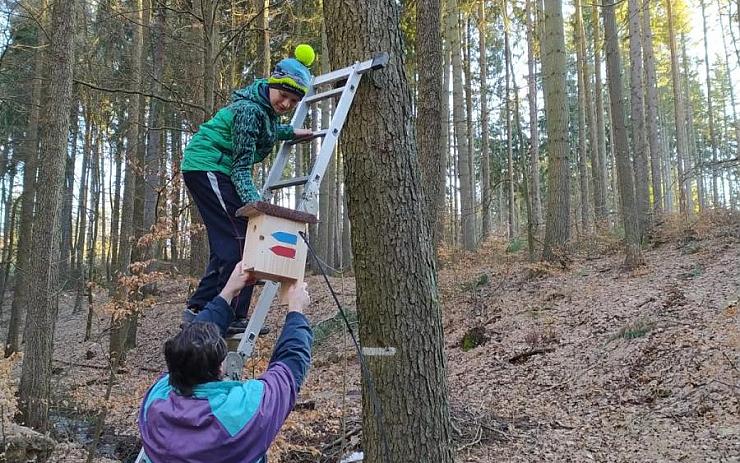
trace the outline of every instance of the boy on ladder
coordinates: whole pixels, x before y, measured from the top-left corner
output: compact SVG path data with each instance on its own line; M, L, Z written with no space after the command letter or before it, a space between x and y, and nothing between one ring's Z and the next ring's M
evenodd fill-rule
M252 167L267 157L278 140L293 140L311 136L311 129L298 129L279 123L280 116L289 113L309 91L312 79L309 68L315 59L314 51L308 44L301 44L295 50L295 57L281 60L267 79L259 79L247 87L233 93L230 104L218 111L212 119L202 124L185 149L181 166L185 183L203 219L207 232L210 249L209 263L197 288L188 301L183 318L186 323L192 321L199 311L222 290L237 262L241 260L247 221L245 217L236 217L235 213L241 206L261 199L252 179ZM254 285L248 285L236 296L231 304L236 317L229 327L228 334L243 332L247 324L247 314Z

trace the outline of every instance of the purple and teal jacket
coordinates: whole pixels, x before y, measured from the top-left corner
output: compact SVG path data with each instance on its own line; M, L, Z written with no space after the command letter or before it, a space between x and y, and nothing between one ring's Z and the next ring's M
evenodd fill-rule
M165 374L149 390L144 399L139 416L139 426L147 463L266 463L266 452L295 404L297 395L310 363L312 332L306 317L301 313L289 312L266 372L256 379L245 381L223 381L204 383L195 387L192 396L181 396L169 383L169 375ZM224 299L217 297L199 313L194 322L209 321L217 324L224 334L234 313Z

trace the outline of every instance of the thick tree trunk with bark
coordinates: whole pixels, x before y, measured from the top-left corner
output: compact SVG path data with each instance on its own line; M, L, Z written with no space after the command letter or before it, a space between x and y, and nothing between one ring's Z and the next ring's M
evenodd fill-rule
M386 51L392 57L385 69L376 71L360 85L343 134L343 148L350 217L353 225L352 241L354 254L361 344L365 349L388 347L396 349L394 356L366 355L367 369L374 381L363 378L363 433L365 460L369 463L415 463L420 462L451 463L453 459L440 308L437 289L434 253L427 221L423 210L421 178L414 134L411 98L403 60L402 36L399 26L399 6L394 0L324 0L324 9L331 52L332 67L338 68L356 60L366 59L373 52ZM382 413L378 411L370 389L375 389ZM373 163L365 163L368 153L372 153Z
M422 176L425 200L425 210L435 248L443 238L441 216L444 205L445 183L444 179L446 159L444 155L444 136L447 127L443 125L443 99L448 90L442 88L443 78L443 66L440 0L417 1L415 47L425 58L418 60L417 69L419 78L418 87L416 132L418 143L418 150L422 171Z
M606 0L602 11L604 24L606 58L611 110L611 118L614 136L613 140L623 220L625 232L626 250L625 266L631 269L641 265L643 261L641 252L639 222L634 190L634 181L629 152L629 145L625 123L622 90L623 86L621 73L622 69L614 7L616 0Z
M550 261L559 261L565 245L570 237L570 189L569 160L570 150L568 139L568 112L566 86L566 54L561 0L544 0L544 34L541 42L543 55L542 62L543 83L545 95L545 108L547 125L549 165L548 172L548 192L547 215L543 259Z
M31 243L34 218L34 199L36 191L36 178L38 159L39 131L39 124L43 79L35 78L32 85L31 102L28 123L24 140L19 149L23 162L23 187L20 210L20 221L14 290L8 329L4 353L6 357L20 349L20 333L22 329L28 303L27 298L31 283L35 277L29 272L31 253ZM43 30L39 27L37 31L37 48L34 52L33 63L33 76L43 76L44 62L43 50L47 41ZM46 11L46 1L41 1L41 11ZM43 25L47 16L44 12L40 20Z
M24 335L26 345L19 390L21 407L25 424L42 432L47 432L54 333L57 313L60 218L70 112L72 101L73 66L74 58L73 40L75 0L58 0L54 2L51 18L51 37L47 55L50 72L48 83L49 95L55 96L45 100L42 112L45 120L40 125L40 157L39 184L45 185L37 193L38 204L30 252L34 257L29 264L29 275L33 275L35 290L28 295L29 309L27 318L33 322L26 323Z

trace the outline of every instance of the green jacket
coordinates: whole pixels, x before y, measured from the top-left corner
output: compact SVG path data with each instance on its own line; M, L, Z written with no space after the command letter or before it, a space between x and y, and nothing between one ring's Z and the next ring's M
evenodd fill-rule
M269 155L278 140L289 140L295 137L291 125L279 124L279 117L272 108L267 97L266 80L258 80L247 87L233 93L231 103L217 112L212 119L202 124L185 149L181 166L181 172L198 171L216 171L229 175L241 200L245 204L257 201L261 198L252 178L252 167Z

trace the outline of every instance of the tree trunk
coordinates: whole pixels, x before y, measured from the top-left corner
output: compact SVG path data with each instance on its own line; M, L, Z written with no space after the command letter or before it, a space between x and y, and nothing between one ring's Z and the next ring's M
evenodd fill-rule
M271 56L270 43L269 14L270 0L255 0L257 12L257 26L258 34L257 49L260 77L268 77L271 72Z
M511 77L511 54L508 11L508 4L507 0L502 0L503 17L504 27L504 46L505 68L505 102L507 149L507 188L508 210L508 239L513 240L517 233L515 223L515 208L514 185L512 131L511 120L512 116L511 103L511 87L510 83Z
M664 205L663 184L660 162L663 157L661 134L659 129L658 108L658 95L655 58L651 25L650 3L646 3L643 12L643 51L645 70L647 139L650 153L651 183L653 194L653 212L657 217L662 213Z
M645 131L645 121L643 97L644 93L643 81L641 23L640 11L644 4L638 0L629 0L629 21L630 75L631 98L630 103L632 123L632 137L634 150L635 194L636 204L640 229L640 242L642 237L652 227L652 220L650 202L648 163L648 146Z
M336 174L334 159L332 159L328 166L321 184L319 194L319 212L318 241L317 252L320 258L326 265L328 270L333 267L332 256L332 242L331 238L333 222L331 215L331 193ZM325 22L322 22L322 51L320 59L321 63L322 73L326 73L331 70L329 60L325 28ZM329 127L331 119L333 101L326 99L320 103L321 117L321 127Z
M39 183L45 186L38 191L38 208L34 220L35 225L31 245L31 253L34 257L29 264L29 273L34 278L34 291L28 295L28 318L34 322L26 324L24 335L26 345L19 391L21 409L25 424L43 433L47 431L54 332L57 312L59 241L61 232L60 218L70 112L71 108L74 54L73 41L75 0L56 0L51 17L51 39L47 56L50 70L48 84L49 94L55 97L46 99L42 113L46 120L40 126L40 158Z
M115 185L111 205L111 235L110 239L111 245L110 259L111 263L111 267L117 268L118 262L118 250L120 234L121 195L121 187L124 182L122 174L123 152L123 133L116 133L117 140L114 152L114 163L115 161L114 174ZM110 278L115 271L108 276Z
M441 96L441 111L442 125L441 129L442 143L442 171L449 189L442 185L440 215L445 211L448 227L447 235L449 238L447 242L453 246L456 234L455 228L457 224L456 205L455 171L453 157L450 112L449 103L450 73L451 55L448 41L444 40L445 34L441 33L443 40L442 46L443 60L443 70ZM440 28L447 24L448 5L440 2L441 16ZM443 217L439 217L442 222L441 229L444 224ZM434 237L435 231L430 231ZM439 240L444 240L444 235ZM447 199L449 190L449 201ZM448 203L449 207L445 208Z
M606 137L606 126L604 118L603 88L601 66L601 53L603 44L601 38L601 26L599 22L599 10L594 7L591 14L592 20L594 59L594 68L595 80L594 85L595 121L597 132L597 143L593 149L598 163L592 166L594 183L594 209L596 220L603 223L608 220L608 208L607 204L608 190L607 184L608 180Z
M134 225L134 209L136 182L136 171L135 167L140 136L139 126L140 110L140 95L132 94L129 98L128 122L125 177L123 193L118 251L114 274L119 277L127 274L132 255L132 243L135 234ZM141 88L141 59L143 48L143 5L142 0L134 0L134 30L130 64L131 68L131 79L136 88ZM128 336L129 321L129 313L124 317L115 318L111 328L109 351L114 365L122 359ZM119 288L123 293L126 289Z
M700 0L702 13L703 25L704 51L706 76L707 98L707 106L709 122L710 143L712 151L712 167L711 171L712 181L712 199L713 207L719 207L720 203L717 180L717 171L716 167L718 159L717 150L717 142L715 132L714 117L709 56L708 51L707 28L707 24L705 0Z
M22 328L32 281L36 281L36 277L29 271L31 263L31 243L34 221L34 200L38 159L39 127L42 87L43 82L40 78L35 78L32 85L31 105L25 139L19 150L24 163L23 172L23 189L21 199L19 234L16 261L15 282L4 355L7 357L20 349L20 332ZM43 52L46 41L44 32L40 26L37 30L37 46L33 58L33 76L38 77L44 75L44 59ZM43 12L47 10L46 1L42 1L40 7ZM45 12L40 20L43 25L46 18Z
M471 66L471 42L472 38L471 23L469 17L463 19L461 13L461 28L464 24L464 29L461 29L461 37L463 39L463 65L465 104L467 143L468 148L466 161L470 167L470 188L474 213L474 232L477 243L478 237L477 218L478 220L476 176L475 167L475 130L473 126L474 111L473 108L473 88Z
M543 223L540 179L539 156L539 136L537 99L535 42L536 38L535 21L532 0L526 0L527 41L528 59L528 90L530 137L529 153L530 157L530 174L531 182L528 189L531 197L532 207L532 224L535 234L538 234Z
M144 165L144 180L143 225L144 233L149 233L161 211L157 210L161 186L159 182L159 168L160 160L163 155L161 151L163 135L162 125L162 109L163 103L152 97L150 103L146 150ZM151 93L156 95L161 93L162 86L161 82L164 72L166 51L166 0L147 0L155 5L154 20L151 26L150 37L152 64L152 77L150 85ZM155 256L159 244L153 241L144 251L143 257L147 259Z
M345 187L341 196L342 202L342 234L341 238L342 244L342 270L345 271L351 270L353 265L353 257L351 243L351 223L348 212L348 205L346 185L342 177L342 183ZM340 168L340 173L344 173L344 156L342 156L342 168Z
M419 157L422 170L422 182L426 206L425 209L435 249L443 238L441 216L444 205L445 185L445 175L444 136L447 127L443 125L443 115L442 110L444 97L448 90L442 87L443 81L443 61L442 48L440 0L417 1L415 46L416 50L423 53L424 59L418 60L417 69L419 77L417 103L416 131Z
M100 158L101 154L99 149L96 149L93 155L90 182L91 186L90 193L90 205L91 217L87 240L88 240L87 253L87 281L88 311L85 332L85 341L90 340L91 334L93 313L92 294L93 290L92 285L95 279L95 258L96 244L98 232L98 221L100 201ZM96 144L96 148L99 148L99 144Z
M735 156L740 160L740 120L738 119L735 104L734 84L730 70L729 53L724 32L724 25L722 19L722 14L719 15L720 27L720 34L722 38L725 60L725 66L727 70L727 77L728 81L727 84L729 91L732 111L734 131L735 133L735 145L736 149ZM720 5L718 0L718 10ZM740 178L739 174L736 179Z
M568 113L566 83L566 54L561 0L544 0L544 34L541 41L543 57L542 62L543 83L545 95L545 109L547 122L548 152L549 156L547 217L543 255L543 259L553 262L559 261L565 246L570 237L570 190L568 128Z
M71 127L70 132L71 146L65 164L65 172L64 199L62 210L61 221L62 232L60 254L60 275L69 275L71 268L72 234L72 210L74 195L75 169L75 165L77 146L77 139L79 132L78 109L77 97L73 103L70 118Z
M622 89L621 63L614 7L617 0L606 0L602 12L603 13L608 82L611 108L611 118L614 135L613 140L622 209L622 215L625 232L626 256L625 265L629 270L643 264L643 260L640 247L640 239L639 222L634 190L634 182L629 153L629 147L624 117Z
M694 204L693 185L694 178L696 178L697 184L697 190L698 206L699 210L703 209L705 202L703 180L703 165L702 154L697 145L695 138L692 103L690 93L690 73L688 56L686 46L686 35L682 32L681 37L682 60L683 76L682 75L681 87L684 94L685 123L687 139L687 150L685 160L685 171L687 187L687 207L689 216L693 215L696 209Z
M485 2L481 1L479 7L478 30L479 28L479 58L480 80L481 132L481 151L480 155L481 177L482 228L482 239L486 239L491 234L491 193L490 170L489 124L489 118L487 82L487 52L486 48L487 44L486 40L488 25L485 14Z
M689 212L687 206L686 177L684 171L684 161L687 157L688 148L687 143L686 125L685 113L681 88L680 68L679 67L675 33L674 18L672 7L673 0L665 0L667 8L669 41L671 60L671 71L674 101L674 109L676 132L677 175L679 198L679 209L682 216L686 219Z
M94 124L90 112L90 107L85 112L85 131L83 149L82 169L78 193L78 201L77 214L78 218L76 242L74 248L74 274L75 298L74 302L73 313L77 313L81 310L82 298L82 294L84 287L84 255L85 241L87 234L87 219L89 212L87 204L88 185L87 181L90 175L90 160L93 149L93 133ZM88 101L88 105L92 106L94 103Z
M580 109L578 116L578 137L579 141L578 160L581 203L581 222L583 231L586 235L593 233L590 193L589 189L590 181L587 160L587 146L586 139L587 135L586 116L591 110L591 106L587 102L587 94L590 101L590 93L589 78L587 74L585 34L583 24L581 4L581 0L575 0L575 7L576 29L575 33L577 57L578 91L578 104ZM595 137L591 137L591 147L593 151Z
M366 349L389 347L396 349L395 356L366 355L367 371L373 380L363 377L363 442L366 462L415 463L421 461L448 463L453 461L441 319L433 246L422 203L418 198L422 193L420 171L412 125L411 98L405 73L402 37L399 25L399 6L394 0L324 0L324 7L329 43L337 45L331 52L332 67L340 67L379 51L388 52L391 58L385 69L374 72L371 79L363 79L343 133L343 146L350 217L353 225L352 242L354 252L361 345ZM364 162L371 152L375 163Z
M171 153L171 164L172 176L170 196L171 198L171 210L170 214L173 230L173 236L171 239L171 256L173 261L177 263L181 257L181 250L179 246L181 204L182 190L182 184L180 172L180 164L182 157L182 144L181 139L182 135L179 129L181 122L176 111L170 114L171 121L170 125Z
M464 250L474 250L477 246L475 232L475 205L473 200L472 183L472 167L469 162L468 151L468 139L464 106L464 95L462 77L462 65L458 1L454 0L448 0L447 23L447 37L451 53L452 76L453 86L453 121L459 167L458 174L460 193L460 209L462 230L462 239Z

